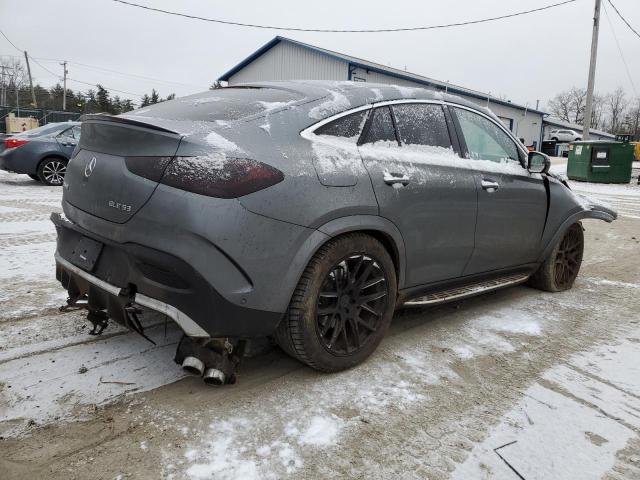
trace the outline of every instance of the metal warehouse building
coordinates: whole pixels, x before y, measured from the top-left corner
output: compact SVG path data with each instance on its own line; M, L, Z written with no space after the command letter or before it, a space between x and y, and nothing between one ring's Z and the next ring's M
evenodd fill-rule
M524 139L525 144L537 147L541 144L543 132L543 112L493 97L487 94L372 62L307 44L284 37L277 36L219 78L220 81L226 81L231 85L240 83L273 80L347 80L425 88L455 94L483 106L488 106L517 137Z

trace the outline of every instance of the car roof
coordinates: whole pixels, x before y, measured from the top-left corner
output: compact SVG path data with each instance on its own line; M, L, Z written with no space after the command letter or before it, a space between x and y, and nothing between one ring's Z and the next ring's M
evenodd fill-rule
M349 102L353 108L363 105L388 101L412 99L421 100L445 101L469 107L487 113L489 109L458 96L430 90L420 87L371 83L367 82L339 81L311 80L291 80L289 81L272 81L235 84L229 87L250 87L277 88L294 91L308 98L317 99L334 96L338 94L344 96Z

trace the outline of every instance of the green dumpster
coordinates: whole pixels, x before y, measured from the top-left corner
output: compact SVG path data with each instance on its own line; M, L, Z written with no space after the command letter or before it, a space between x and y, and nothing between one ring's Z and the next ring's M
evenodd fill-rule
M568 179L598 183L629 183L631 179L632 165L634 158L634 146L629 143L610 141L579 141L570 144L567 171Z

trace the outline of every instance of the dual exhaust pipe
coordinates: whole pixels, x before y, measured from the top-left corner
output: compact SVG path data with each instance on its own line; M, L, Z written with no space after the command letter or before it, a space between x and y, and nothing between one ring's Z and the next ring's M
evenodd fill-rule
M238 340L233 341L227 338L213 338L203 339L191 338L184 335L178 345L174 361L183 368L185 372L202 377L206 384L217 386L235 383L237 369L246 347L246 341Z
M192 375L200 376L206 384L218 386L225 384L226 376L224 372L215 368L206 368L204 362L193 356L187 356L182 363L183 370Z

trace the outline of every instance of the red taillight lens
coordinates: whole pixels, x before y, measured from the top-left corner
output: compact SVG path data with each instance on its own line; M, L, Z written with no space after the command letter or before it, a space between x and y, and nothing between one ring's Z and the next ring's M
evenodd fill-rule
M25 144L28 143L28 140L19 138L10 138L12 137L5 139L4 142L6 148L14 148Z
M128 170L137 175L179 189L203 195L220 198L236 198L275 185L284 179L283 173L277 169L261 162L255 160L212 155L205 157L178 157L171 161L170 157L126 157L125 162Z
M277 169L261 162L249 159L216 157L179 157L170 163L165 171L160 183L177 188L199 194L220 198L236 198L271 186L280 182L284 179L283 173Z

